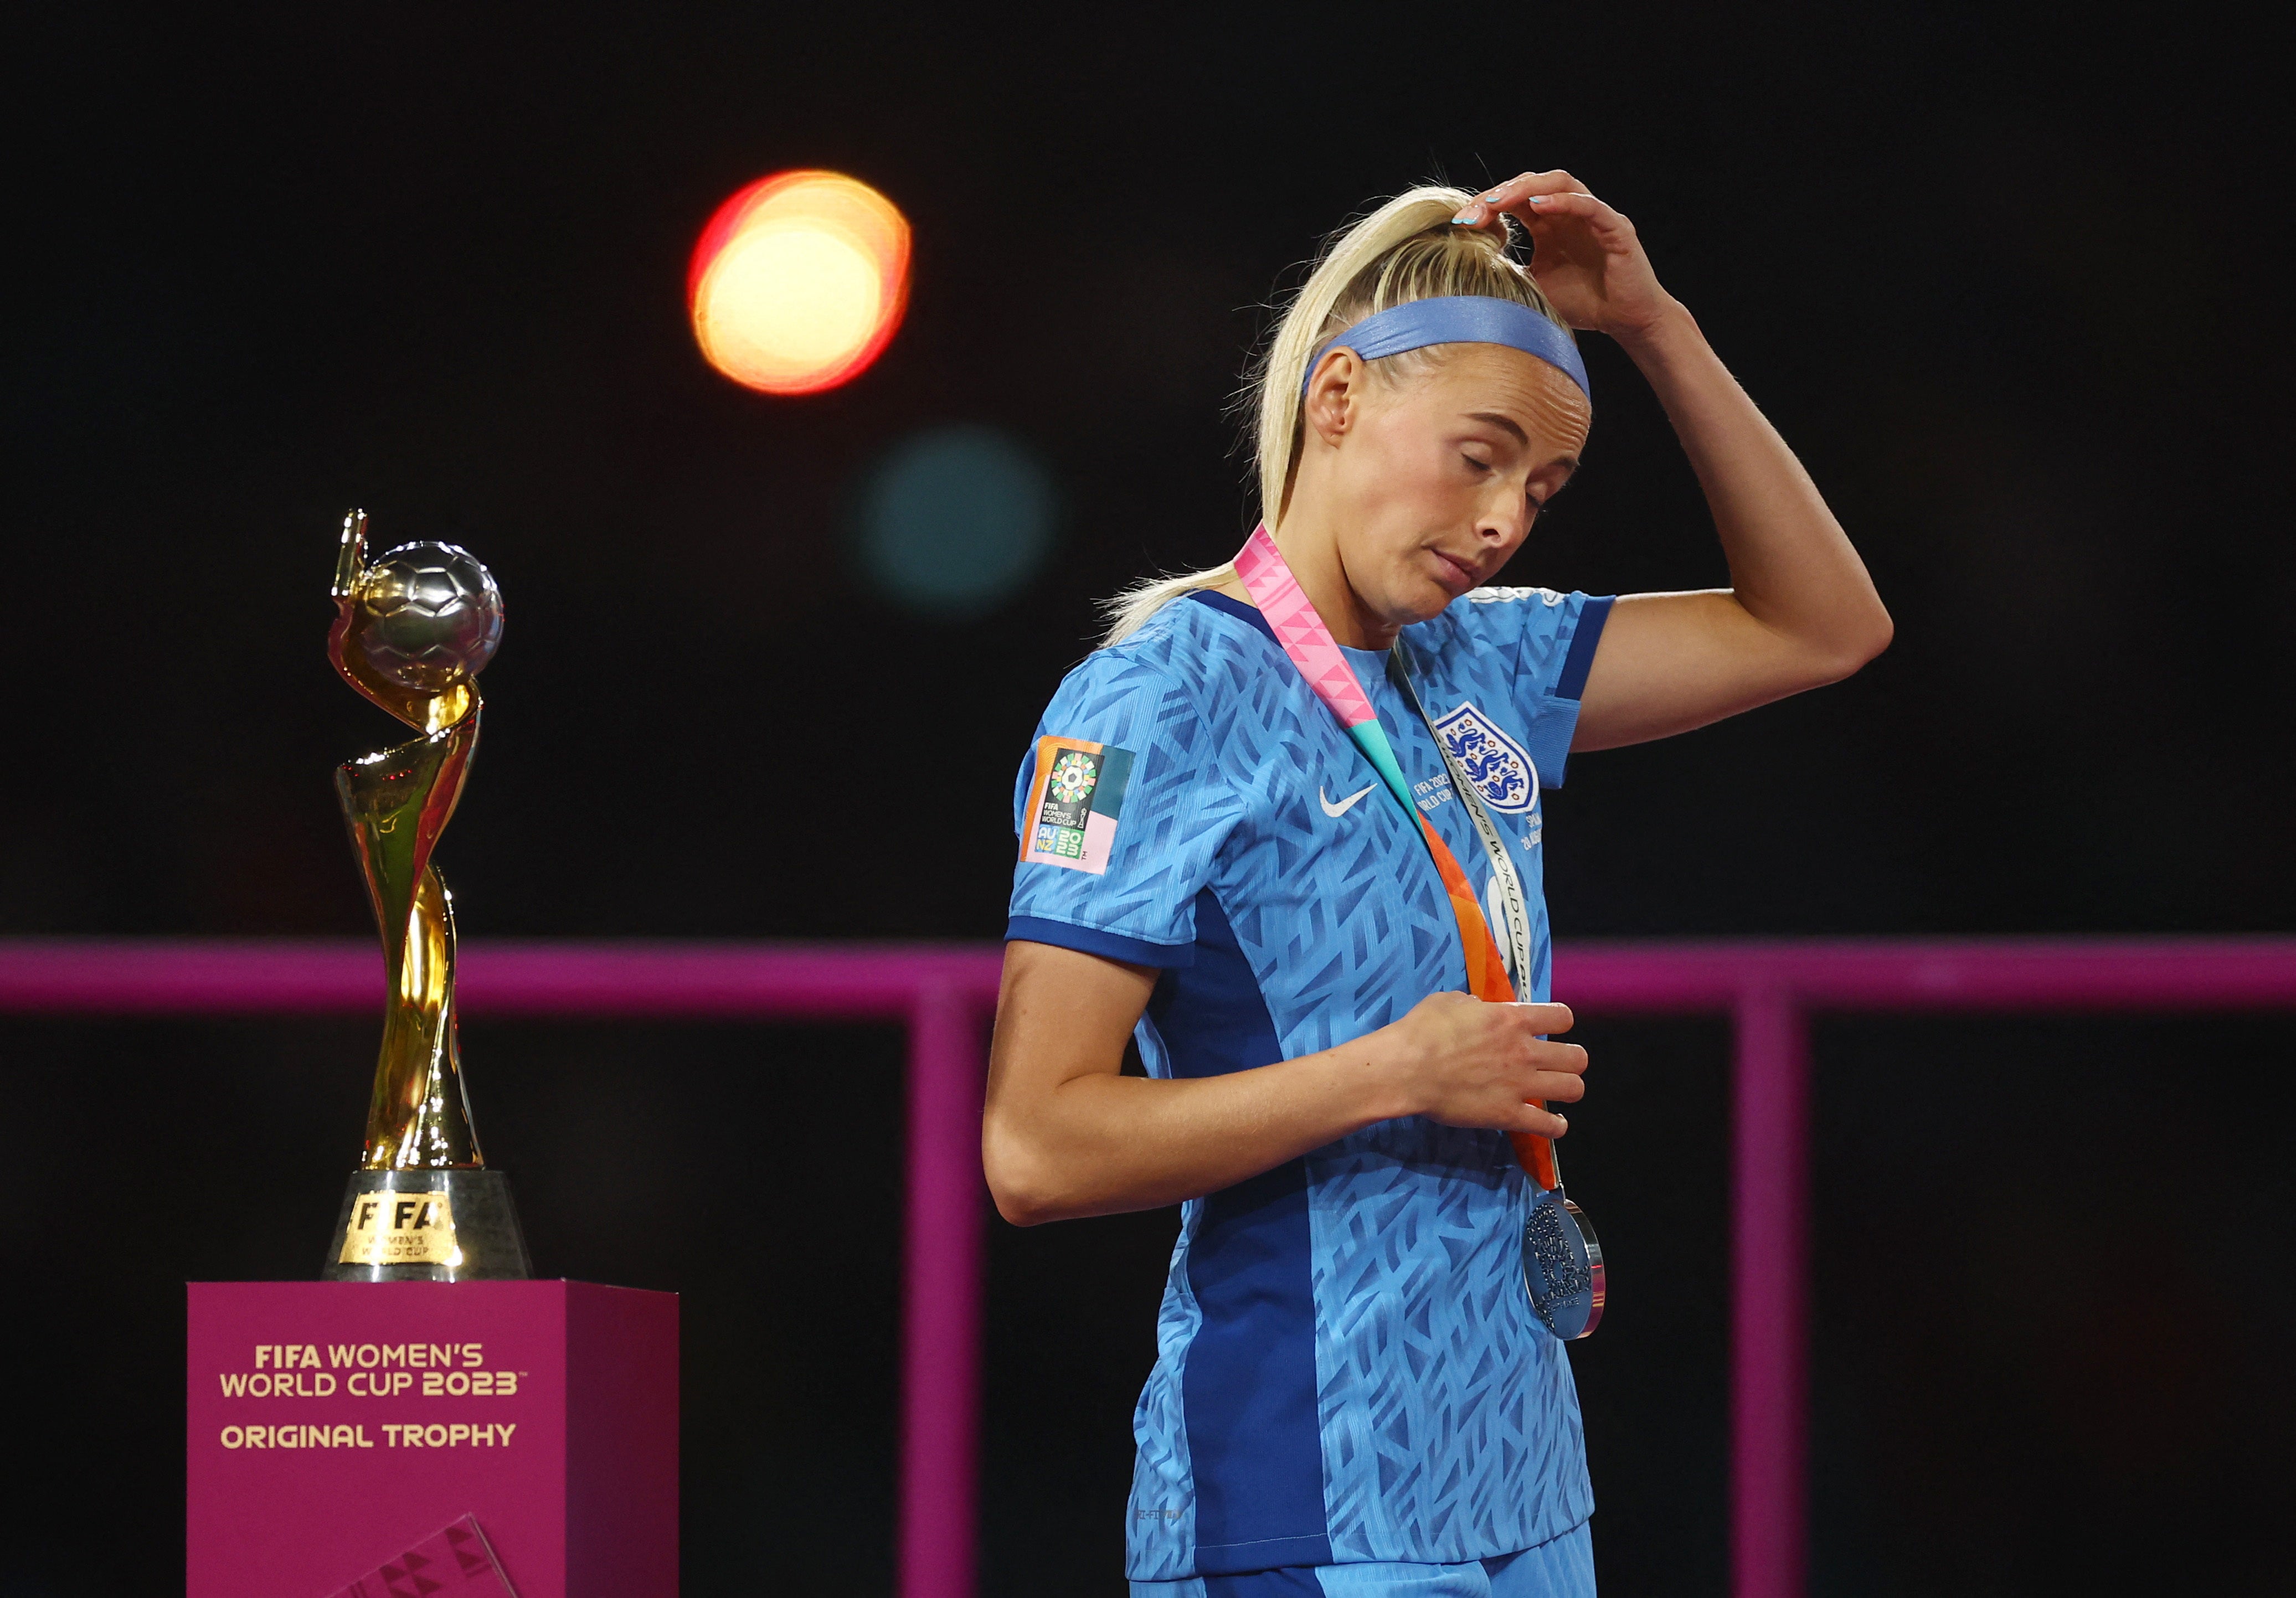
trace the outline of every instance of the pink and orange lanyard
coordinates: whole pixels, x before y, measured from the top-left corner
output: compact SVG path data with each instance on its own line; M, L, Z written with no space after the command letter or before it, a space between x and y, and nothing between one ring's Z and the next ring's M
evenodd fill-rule
M1414 802L1391 745L1354 671L1263 524L1256 528L1234 561L1239 576L1288 657L1374 766L1390 793L1414 823L1440 879L1456 920L1470 992L1488 1003L1513 1003L1517 996L1507 975L1505 963L1479 901L1455 856ZM1561 1187L1553 1140L1534 1134L1509 1134L1519 1162L1542 1190L1552 1192ZM1475 796L1463 791L1461 800L1472 805ZM1494 860L1494 870L1506 870L1505 862Z

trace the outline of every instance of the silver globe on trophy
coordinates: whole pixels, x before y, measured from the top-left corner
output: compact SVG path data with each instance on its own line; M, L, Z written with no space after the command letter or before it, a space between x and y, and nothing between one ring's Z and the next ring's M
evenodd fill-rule
M496 653L504 610L491 574L466 551L447 544L409 544L367 561L364 512L346 515L332 593L338 613L329 640L330 660L354 690L422 734L414 740L346 763L336 773L337 791L383 941L388 986L384 1027L360 1168L352 1174L323 1275L332 1281L524 1279L531 1269L505 1176L485 1167L472 1120L456 1038L453 902L430 858L460 797L479 736L481 705L475 677Z

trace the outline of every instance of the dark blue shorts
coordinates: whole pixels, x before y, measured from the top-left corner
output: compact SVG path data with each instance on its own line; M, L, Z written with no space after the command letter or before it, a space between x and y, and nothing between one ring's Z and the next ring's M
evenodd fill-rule
M1585 1524L1538 1546L1513 1554L1459 1564L1361 1563L1290 1567L1248 1574L1193 1578L1177 1581L1130 1583L1131 1598L1596 1598L1589 1527Z

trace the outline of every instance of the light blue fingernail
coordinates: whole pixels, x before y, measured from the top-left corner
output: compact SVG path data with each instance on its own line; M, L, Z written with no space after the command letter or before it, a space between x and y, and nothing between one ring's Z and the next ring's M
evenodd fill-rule
M1459 211L1451 220L1453 225L1471 225L1473 220L1472 208Z

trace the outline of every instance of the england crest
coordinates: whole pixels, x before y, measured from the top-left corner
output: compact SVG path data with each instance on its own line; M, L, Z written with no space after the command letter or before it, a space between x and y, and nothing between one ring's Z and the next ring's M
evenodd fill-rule
M1511 815L1526 815L1537 807L1539 792L1539 779L1534 763L1525 751L1493 724L1470 701L1463 701L1459 707L1432 725L1445 749L1491 809Z

